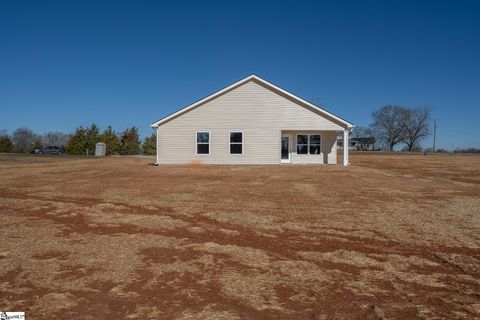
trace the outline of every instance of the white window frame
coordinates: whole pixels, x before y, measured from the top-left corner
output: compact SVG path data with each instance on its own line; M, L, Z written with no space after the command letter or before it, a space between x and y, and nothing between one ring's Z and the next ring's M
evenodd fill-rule
M195 133L195 151L196 155L201 156L207 156L211 154L212 141L211 136L211 132L208 130L197 130ZM209 140L208 145L209 145L208 153L198 153L198 144L207 144L207 143L199 143L197 140L198 133L208 133L209 137Z
M228 145L229 155L236 156L243 156L244 152L244 134L243 130L230 130L228 136ZM241 143L235 142L232 143L230 140L231 133L241 133L242 135L242 141ZM236 153L231 154L231 144L241 144L241 150L242 152L240 154Z
M307 134L297 133L295 139L295 153L300 156L309 155L309 134ZM298 135L307 136L307 145L306 143L307 149L307 153L303 154L298 153ZM302 145L306 145L304 144L299 144Z
M322 138L321 134L315 134L298 133L296 134L295 147L295 151L297 155L301 156L314 155L314 156L321 155L322 153ZM320 153L316 154L311 154L310 151L310 136L313 135L319 135L320 137L320 143L319 145L320 149ZM306 135L307 137L307 153L305 154L299 154L298 151L298 136L300 135ZM300 145L304 145L306 144L302 144Z

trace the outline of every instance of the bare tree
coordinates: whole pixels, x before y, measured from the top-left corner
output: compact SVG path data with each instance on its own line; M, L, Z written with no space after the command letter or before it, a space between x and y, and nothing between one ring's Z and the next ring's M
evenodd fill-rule
M60 132L48 132L44 134L43 135L42 139L43 145L58 146L65 146L68 140L68 135L64 133Z
M420 148L419 142L429 135L430 124L430 120L431 108L427 107L421 107L419 108L404 108L402 111L402 128L403 136L402 140L406 145L408 151L413 151Z
M372 115L373 122L370 126L378 140L389 150L392 151L397 144L403 141L404 138L403 133L403 116L402 118L404 108L400 106L389 105L385 105L378 110L373 112Z
M355 126L352 131L352 138L370 137L374 136L374 133L372 129L370 128L358 126Z
M24 153L29 152L32 147L34 142L38 137L38 135L36 134L31 130L27 128L23 127L24 128L19 128L14 131L12 135L12 137L14 148L14 152Z

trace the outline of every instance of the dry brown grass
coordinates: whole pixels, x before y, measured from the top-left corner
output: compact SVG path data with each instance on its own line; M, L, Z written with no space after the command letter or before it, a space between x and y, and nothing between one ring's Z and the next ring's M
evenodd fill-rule
M352 167L330 166L210 166L194 163L184 166L152 166L153 159L116 157L99 159L89 158L0 155L0 310L26 310L30 320L55 316L70 319L271 319L480 319L480 156L375 155L358 153L351 156Z

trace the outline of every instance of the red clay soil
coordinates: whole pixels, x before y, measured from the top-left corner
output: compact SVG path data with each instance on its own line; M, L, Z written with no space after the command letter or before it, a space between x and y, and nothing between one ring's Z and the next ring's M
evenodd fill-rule
M0 155L0 311L26 311L29 319L259 319L480 319L480 156L385 155L356 153L351 155L351 167L333 166L153 166L151 158L122 157L94 158Z

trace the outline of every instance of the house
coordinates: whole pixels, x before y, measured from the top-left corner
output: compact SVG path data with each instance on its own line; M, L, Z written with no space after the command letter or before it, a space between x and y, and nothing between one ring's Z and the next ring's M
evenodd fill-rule
M353 124L273 84L255 75L251 75L176 112L152 124L157 136L157 164L186 164L194 161L211 164L278 164L282 163L303 164L337 164L337 133L343 133L344 139L348 142L348 133L353 128ZM348 165L348 147L344 151L344 165Z
M348 149L350 150L359 151L374 151L378 149L374 146L376 141L374 137L358 137L354 138L350 138L349 141L349 145ZM343 136L339 135L337 139L337 148L340 150L344 149L343 148Z

